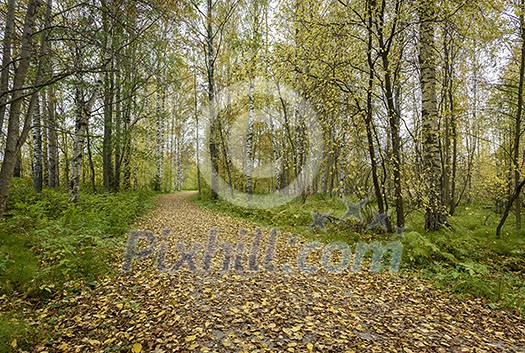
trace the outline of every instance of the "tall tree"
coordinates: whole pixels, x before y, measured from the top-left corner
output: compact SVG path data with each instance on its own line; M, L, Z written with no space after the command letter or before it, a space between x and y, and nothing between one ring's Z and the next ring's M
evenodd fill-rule
M16 0L9 0L7 6L7 13L5 21L2 56L2 60L0 78L0 141L3 141L3 125L5 117L7 97L8 97L9 81L9 76L10 66L12 65L11 56L11 48L14 29L16 10Z
M517 92L516 113L514 120L513 137L513 141L511 150L513 186L502 217L497 227L496 232L498 238L501 234L501 230L505 223L513 204L515 208L516 224L516 229L521 229L521 191L525 182L521 180L520 165L520 143L523 132L522 125L524 105L524 99L523 99L525 80L525 0L520 0L517 10L519 21L519 36L521 44L519 54L519 72Z
M104 37L102 55L103 64L105 69L104 76L103 96L104 94L103 115L104 119L103 146L102 154L103 158L103 184L106 191L114 189L113 151L113 127L114 123L113 119L114 111L115 79L115 66L114 53L115 49L114 47L115 37L114 33L116 25L117 3L113 0L102 0L101 3L102 20Z
M87 100L84 88L85 84L82 73L81 75L83 63L82 64L83 57L81 48L78 47L74 49L76 54L75 63L76 70L75 95L75 124L73 148L73 153L71 163L71 179L69 183L69 198L70 202L78 202L80 195L80 187L83 163L84 144L87 136L89 121L94 103L98 95L99 90L102 82L98 80L89 94Z
M22 146L25 142L30 124L25 124L20 132L20 119L23 100L25 92L24 87L25 82L32 56L33 48L32 38L34 30L34 25L37 15L38 9L41 4L40 0L29 0L27 6L20 47L18 65L14 75L10 99L8 128L3 162L0 171L0 216L1 218L5 210L13 176L14 174L17 157Z
M42 111L40 107L38 94L37 94L35 111L33 113L33 182L34 188L38 193L42 192L43 184L43 163L42 140L42 127L41 123L42 119L41 115Z
M47 109L46 116L47 118L46 123L47 129L48 151L47 161L48 165L48 186L51 188L55 188L59 186L58 169L58 163L59 159L58 152L57 126L55 109L56 105L55 101L56 101L54 86L50 86L48 90L47 99Z
M435 0L421 0L418 7L420 20L419 59L421 73L422 113L422 124L424 179L426 196L425 205L426 210L425 219L425 229L429 231L434 231L439 229L446 224L446 212L442 203L441 182L441 166L440 155L438 109L436 86L436 60L437 54L435 44Z
M218 133L220 126L218 123L213 106L215 98L215 67L216 57L214 41L215 35L213 17L213 4L212 0L206 0L206 41L205 58L207 77L207 94L208 98L210 121L209 126L210 130L209 135L209 141L206 141L209 145L210 156L211 160L211 199L214 200L218 199L218 193L219 183L218 179L219 157L217 145Z

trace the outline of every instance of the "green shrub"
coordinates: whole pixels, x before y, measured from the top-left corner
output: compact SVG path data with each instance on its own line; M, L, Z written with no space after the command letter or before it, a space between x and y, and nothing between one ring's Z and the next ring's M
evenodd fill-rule
M153 193L143 191L108 194L82 194L81 199L77 204L69 204L67 192L53 190L45 190L40 194L35 193L30 182L16 179L9 200L6 215L0 222L0 295L17 296L22 295L31 301L31 305L42 305L47 298L62 290L64 282L71 280L91 282L113 270L116 256L125 245L125 235L136 218L152 206ZM27 320L17 319L17 312L10 315L0 314L0 353L16 339L19 347L23 347L29 336Z
M20 348L29 351L32 347L32 340L34 340L37 333L25 322L18 317L17 313L9 312L6 313L0 312L0 353L7 353L15 351L14 347Z
M404 259L412 265L420 266L421 265L427 265L435 261L446 261L454 264L457 260L453 255L443 250L431 240L429 236L424 236L417 232L412 232L404 233L404 238L403 242L404 248Z

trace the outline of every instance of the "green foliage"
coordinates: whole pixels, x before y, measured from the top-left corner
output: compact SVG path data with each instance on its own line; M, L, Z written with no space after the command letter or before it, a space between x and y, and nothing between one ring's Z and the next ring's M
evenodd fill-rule
M436 261L448 261L453 263L457 261L454 255L442 250L430 237L421 235L419 232L412 232L404 233L404 239L403 243L405 252L404 258L410 265L417 266L426 265Z
M92 279L106 273L109 268L114 252L123 242L123 235L137 216L143 213L152 194L142 192L132 192L99 195L85 194L78 204L70 204L67 200L68 194L48 189L39 196L24 185L15 185L15 191L10 199L8 212L11 216L1 221L0 238L0 249L3 255L0 264L0 293L7 293L11 291L26 292L31 295L39 295L41 286L49 282L55 282L77 277Z
M18 313L14 312L0 312L0 353L7 353L15 351L12 346L14 340L16 343L16 347L29 351L31 348L31 339L34 338L35 330L24 322L23 318L20 318Z
M38 303L60 291L65 281L74 280L90 282L112 271L115 258L124 246L125 234L136 219L152 206L152 193L143 191L139 192L125 192L113 194L83 194L79 204L70 204L66 193L54 190L44 190L40 195L34 192L30 183L25 180L16 180L9 200L7 216L0 221L0 295L13 296L17 293L22 294L33 302ZM2 315L0 323L0 337L12 339L24 336L25 328L21 320L18 325L11 325L12 321L8 316Z

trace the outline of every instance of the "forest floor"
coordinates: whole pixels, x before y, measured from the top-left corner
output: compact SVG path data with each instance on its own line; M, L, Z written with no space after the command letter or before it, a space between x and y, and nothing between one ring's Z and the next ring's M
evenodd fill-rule
M259 271L248 271L248 256L243 258L244 274L233 269L221 275L220 269L224 259L220 250L212 260L212 270L206 273L202 270L210 229L218 229L218 242L246 243L245 253L249 253L254 225L200 208L189 200L192 192L159 196L154 211L136 225L136 229L153 231L157 239L157 253L162 253L160 243L167 243L166 265L168 269L179 259L177 243L184 243L189 249L199 243L203 247L194 257L195 271L189 271L189 260L178 270L168 273L157 270L154 256L135 260L129 273L99 281L92 289L82 289L74 295L62 295L35 314L42 330L48 330L53 339L36 348L37 352L110 352L114 351L149 352L440 352L525 352L525 321L505 311L492 310L478 300L461 302L450 295L437 291L428 283L418 279L387 272L376 274L365 272L353 273L347 270L335 275L319 269L315 274L284 270L284 264L295 264L299 245L308 240L299 237L293 245L284 233L280 235L274 260L275 272L264 269L264 253L269 231L265 230L258 259ZM126 249L122 249L120 260L115 266L119 272ZM164 229L172 231L169 235L161 236ZM250 230L248 235L238 231L242 229ZM149 245L139 242L141 250ZM308 258L314 265L316 259Z

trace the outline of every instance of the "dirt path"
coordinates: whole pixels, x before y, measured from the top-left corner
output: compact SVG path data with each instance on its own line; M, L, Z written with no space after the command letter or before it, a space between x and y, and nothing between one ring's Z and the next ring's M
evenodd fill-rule
M238 235L240 229L255 230L254 226L199 208L187 200L188 193L165 195L157 201L157 208L148 219L138 224L138 229L154 231L158 240L156 253L160 254L161 242L166 244L167 252L164 262L171 269L180 257L176 243L183 243L190 248L200 242L203 247L194 258L195 272L188 271L188 262L183 263L181 269L168 274L156 269L157 262L151 258L134 261L129 273L112 280L104 281L91 291L85 291L73 298L63 298L42 314L42 318L58 335L56 340L37 351L62 352L112 352L116 351L171 352L457 352L525 352L525 324L505 313L488 309L479 302L460 303L430 289L416 280L403 279L390 273L375 275L363 272L356 274L348 271L338 274L329 274L322 270L313 275L296 271L283 271L283 264L294 264L302 239L293 247L285 235L280 235L274 260L275 272L264 270L265 249L270 233L265 231L257 261L260 271L247 271L243 275L236 273L233 253L230 272L219 273L225 259L221 251L214 255L209 274L202 270L210 229L218 228L218 242L246 243L245 253L249 254L252 235ZM237 264L247 269L250 264L246 254ZM161 239L161 231L168 228L172 233Z

